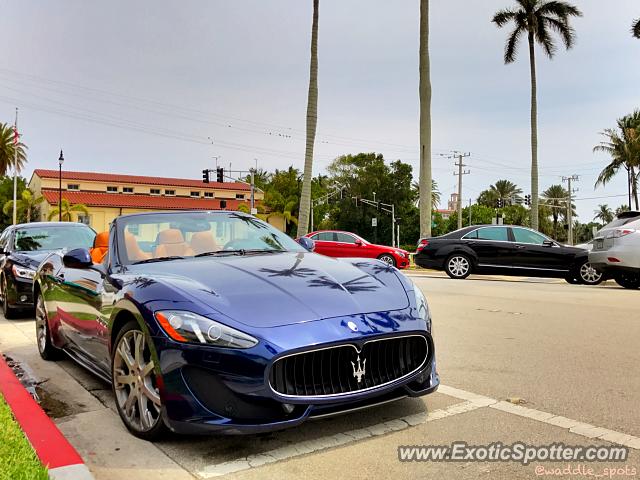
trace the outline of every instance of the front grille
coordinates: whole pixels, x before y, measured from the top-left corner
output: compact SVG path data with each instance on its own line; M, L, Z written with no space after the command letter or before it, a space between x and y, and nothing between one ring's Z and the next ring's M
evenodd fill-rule
M359 353L355 345L348 344L296 354L279 359L274 363L270 372L270 385L276 393L289 396L331 396L360 391L384 385L414 373L424 365L429 353L427 339L420 335L413 335L366 342Z

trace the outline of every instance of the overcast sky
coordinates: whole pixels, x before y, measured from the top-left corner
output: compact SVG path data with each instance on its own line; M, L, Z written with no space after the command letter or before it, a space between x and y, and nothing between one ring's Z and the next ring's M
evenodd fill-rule
M15 105L20 107L20 129L29 148L28 178L34 168L56 168L60 148L64 148L65 169L200 178L202 168L215 166L214 155L235 169L251 168L257 158L260 167L270 170L303 165L311 15L311 0L274 0L128 1L92 2L69 0L63 2L3 1L0 28L3 52L0 62L0 121L13 123ZM434 174L445 199L454 191L453 160L439 156L453 149L471 152L463 197L472 198L500 178L511 179L529 193L529 69L525 44L516 63L505 67L502 58L507 29L499 30L489 21L496 10L513 4L513 0L432 0L431 26ZM401 159L412 164L417 178L418 152L418 0L320 0L319 63L319 111L315 174L339 154L374 151L383 153L387 160ZM579 38L573 51L559 51L554 61L538 56L540 165L541 191L565 175L580 174L577 206L581 222L591 221L597 203L607 203L614 207L626 202L625 174L605 188L592 188L598 172L609 159L591 152L602 129L614 126L616 119L640 107L640 41L630 37L631 21L640 15L639 0L575 0L585 17L573 21Z

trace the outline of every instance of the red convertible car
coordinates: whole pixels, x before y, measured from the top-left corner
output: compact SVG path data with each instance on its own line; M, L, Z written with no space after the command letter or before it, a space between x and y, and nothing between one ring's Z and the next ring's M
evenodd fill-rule
M332 257L367 258L376 258L390 265L403 269L409 266L409 253L404 250L388 246L372 244L353 233L341 231L330 231L318 231L307 234L306 237L311 238L315 243L315 252L324 255Z

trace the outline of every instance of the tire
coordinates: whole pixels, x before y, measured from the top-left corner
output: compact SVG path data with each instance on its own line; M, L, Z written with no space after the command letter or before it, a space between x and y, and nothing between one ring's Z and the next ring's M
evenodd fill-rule
M614 280L621 286L626 289L636 289L640 288L640 274L634 273L622 272L614 276Z
M578 272L578 278L580 283L586 285L598 285L603 282L604 276L602 272L600 272L593 267L591 265L587 260L579 265Z
M43 297L41 293L38 293L35 305L35 322L37 345L40 356L45 360L50 361L54 361L62 358L62 351L54 346L51 339L49 324Z
M7 281L5 275L2 278L2 311L5 319L12 319L16 318L16 312L15 308L14 308L9 305L7 292L8 288Z
M570 274L564 278L566 282L572 285L576 285L580 283L580 280L574 274Z
M455 279L465 279L472 273L472 264L470 258L466 255L459 252L448 257L445 263L445 271L450 278Z
M136 437L149 441L158 440L167 433L167 428L162 417L162 405L157 385L154 362L150 357L148 345L149 340L146 335L135 321L130 321L120 331L116 339L111 357L112 388L115 398L118 412L127 429Z
M396 264L395 258L390 254L383 254L377 257L377 258L385 263L390 266L394 267L398 266Z

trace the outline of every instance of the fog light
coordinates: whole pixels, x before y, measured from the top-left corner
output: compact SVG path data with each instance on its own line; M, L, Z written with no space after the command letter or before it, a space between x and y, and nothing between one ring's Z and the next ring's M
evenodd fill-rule
M294 405L290 404L282 404L282 407L286 414L288 414L292 413L294 409Z
M20 297L20 301L22 302L26 302L27 300L27 296L25 295L21 295Z

